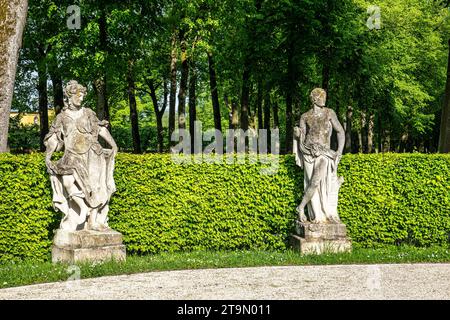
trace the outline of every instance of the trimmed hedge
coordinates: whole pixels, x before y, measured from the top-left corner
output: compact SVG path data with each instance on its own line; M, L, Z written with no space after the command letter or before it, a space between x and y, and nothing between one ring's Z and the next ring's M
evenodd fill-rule
M405 243L420 246L427 246L433 244L445 244L449 242L450 230L450 154L437 154L429 155L415 153L411 154L396 154L348 155L343 157L339 169L345 180L340 192L339 205L338 209L343 221L346 223L353 241L366 247L371 247L381 244L398 244Z
M123 233L128 253L155 253L163 251L245 249L286 249L295 217L295 208L300 202L303 189L302 171L296 167L292 156L281 156L277 175L260 175L261 164L173 164L170 155L153 154L143 155L118 154L115 175L117 190L111 201L110 226ZM355 246L373 247L388 244L407 243L422 246L448 243L450 228L450 155L396 154L375 154L371 155L345 155L339 169L345 180L340 192L339 211ZM42 154L22 155L0 154L0 261L25 258L48 259L54 230L58 227L61 214L53 211L51 201L51 189Z
M61 218L61 214L53 211L52 204L52 194L50 182L45 166L44 156L40 154L22 155L0 154L0 262L20 258L35 258L39 260L44 260L50 251L51 242L53 235L52 230L58 227L58 222Z

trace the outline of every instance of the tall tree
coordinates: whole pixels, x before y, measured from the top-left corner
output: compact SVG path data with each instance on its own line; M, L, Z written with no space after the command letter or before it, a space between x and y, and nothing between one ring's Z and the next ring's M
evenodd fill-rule
M353 110L352 106L348 106L346 111L345 128L345 153L350 153L352 149L352 124L353 114Z
M13 92L19 51L22 40L22 36L27 16L28 0L0 0L0 88L2 88L0 91L0 152L7 152L7 144L9 121Z
M175 129L175 111L176 103L177 81L177 35L175 30L172 35L171 44L172 48L170 58L170 85L169 108L169 121L168 125L169 143L169 148L172 144L171 137Z
M53 104L56 115L57 114L61 111L64 106L63 80L61 76L58 71L57 73L51 70L49 72L52 83L53 93Z
M289 46L287 61L287 80L286 105L286 113L285 111L286 118L285 153L287 154L292 152L293 142L293 97L296 80L295 76L294 65L294 47L293 40L290 40L291 42Z
M180 87L178 97L178 129L182 130L186 129L186 100L188 81L189 69L187 53L187 47L185 35L185 30L181 29L179 34L180 34L181 63L181 70ZM180 134L180 141L182 140L182 136Z
M210 89L213 109L214 121L214 125L216 130L222 131L220 107L219 100L217 83L216 74L214 60L213 56L211 52L208 52L208 67L209 71Z
M141 153L141 142L139 130L139 119L137 110L136 95L136 90L134 72L134 61L130 60L128 63L127 84L128 95L130 114L130 118L132 131L133 145L133 149L134 153Z
M276 101L273 106L273 112L274 124L274 128L277 129L280 127L278 111L279 109L278 104Z
M99 11L101 11L98 24L99 28L99 45L100 49L103 54L103 59L100 67L98 72L98 76L94 80L94 86L95 92L97 96L97 114L100 120L109 120L110 116L107 93L107 79L106 62L108 55L107 32L107 17L106 6Z
M165 79L163 84L164 88L163 97L163 102L161 107L159 106L158 101L156 94L156 88L154 82L154 80L150 78L151 79L147 79L147 84L149 88L149 92L151 97L157 122L157 132L158 148L158 152L162 153L164 149L163 126L162 119L167 106L167 99L168 93L167 86L167 82Z
M450 153L450 38L448 42L449 46L449 51L447 71L447 78L446 83L444 103L442 109L441 123L440 127L439 148L439 152L444 153Z
M243 70L242 79L241 102L240 125L244 132L248 130L249 126L249 120L250 98L250 58L247 58L244 63Z
M263 85L261 80L258 80L257 87L256 109L257 116L258 128L259 129L263 128L263 112L262 108L263 100Z
M264 101L264 117L260 117L263 118L262 128L266 130L267 134L267 144L269 148L270 146L271 139L270 134L270 114L271 105L270 92L270 88L267 84L266 89Z
M196 103L197 98L196 89L198 76L194 58L191 56L189 66L190 66L189 89L189 129L191 140L191 153L195 153L195 121L197 120Z
M46 49L41 45L38 50L39 50L38 67L38 81L37 88L39 96L39 108L40 130L40 150L45 151L44 139L47 134L49 130L48 115L48 104L47 81L47 76L46 53Z

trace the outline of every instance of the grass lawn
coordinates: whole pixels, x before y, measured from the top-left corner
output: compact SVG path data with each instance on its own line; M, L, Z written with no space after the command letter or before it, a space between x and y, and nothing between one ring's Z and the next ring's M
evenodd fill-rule
M450 247L438 247L420 248L409 246L393 247L376 249L354 248L352 253L329 254L302 256L296 252L290 250L286 251L225 251L219 252L207 251L176 253L163 253L155 255L145 255L141 256L129 255L126 262L118 262L112 261L100 264L79 264L81 278L88 278L112 275L129 274L154 271L189 269L239 267L272 266L307 265L352 264L408 263L435 263L450 262ZM66 281L73 273L73 269L69 269L69 265L61 264L54 265L50 262L21 261L4 263L0 264L0 288L10 287L49 282Z

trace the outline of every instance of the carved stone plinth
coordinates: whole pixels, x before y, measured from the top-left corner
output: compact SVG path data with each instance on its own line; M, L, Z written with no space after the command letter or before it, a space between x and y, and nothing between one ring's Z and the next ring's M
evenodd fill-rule
M296 233L298 234L292 236L292 244L295 250L299 251L303 254L314 254L344 252L351 251L351 240L347 237L346 226L342 223L320 223L316 224L308 222L303 223L303 222L296 221Z
M53 240L52 253L52 263L62 262L65 263L90 262L100 262L114 259L122 261L126 260L126 251L125 247L122 243L122 234L114 230L102 231L85 230L79 231L67 231L58 229Z

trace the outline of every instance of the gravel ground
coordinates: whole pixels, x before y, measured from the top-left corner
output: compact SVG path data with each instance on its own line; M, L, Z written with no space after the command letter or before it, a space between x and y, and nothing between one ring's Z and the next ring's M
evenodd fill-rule
M420 299L450 299L450 264L385 264L381 265L350 265L302 266L210 269L156 272L128 275L103 277L97 278L3 289L0 290L0 299L169 299L219 299L223 300L272 299Z

